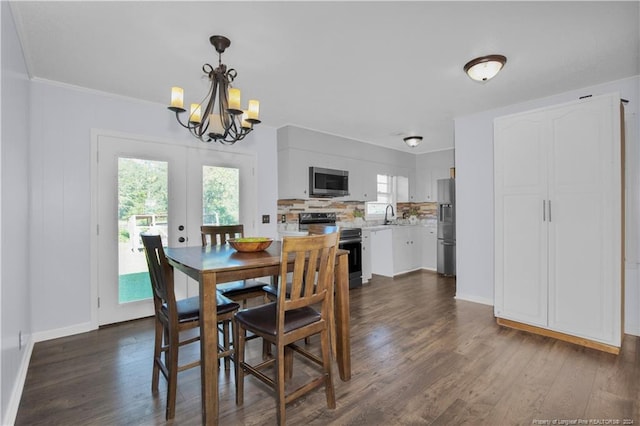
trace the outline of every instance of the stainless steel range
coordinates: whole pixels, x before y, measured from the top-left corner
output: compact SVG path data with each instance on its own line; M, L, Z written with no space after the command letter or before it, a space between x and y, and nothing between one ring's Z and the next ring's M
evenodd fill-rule
M362 233L361 228L353 228L341 227L340 231L339 248L344 249L349 251L349 288L356 288L362 286L362 259L361 255L362 247ZM304 212L299 214L299 231L307 231L310 224L321 224L335 226L337 217L335 212Z

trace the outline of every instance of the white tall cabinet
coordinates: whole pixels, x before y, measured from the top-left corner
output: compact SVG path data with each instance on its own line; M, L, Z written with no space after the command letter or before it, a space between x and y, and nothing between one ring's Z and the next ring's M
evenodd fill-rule
M495 245L495 314L501 324L532 331L615 353L621 345L622 327L623 237L623 183L620 97L615 94L585 99L549 108L497 118L494 123Z

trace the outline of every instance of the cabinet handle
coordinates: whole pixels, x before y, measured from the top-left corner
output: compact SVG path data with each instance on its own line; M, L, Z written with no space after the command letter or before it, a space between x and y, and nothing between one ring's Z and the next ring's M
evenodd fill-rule
M551 211L551 200L549 200L548 203L548 214L549 222L553 221L552 220Z
M546 200L543 200L543 222L546 221Z

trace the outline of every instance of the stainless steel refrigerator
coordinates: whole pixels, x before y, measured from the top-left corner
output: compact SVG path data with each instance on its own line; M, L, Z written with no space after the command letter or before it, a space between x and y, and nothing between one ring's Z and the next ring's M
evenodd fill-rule
M456 276L456 253L455 208L455 180L451 178L449 179L441 179L437 181L438 187L438 218L437 235L438 239L437 252L437 273L449 276Z

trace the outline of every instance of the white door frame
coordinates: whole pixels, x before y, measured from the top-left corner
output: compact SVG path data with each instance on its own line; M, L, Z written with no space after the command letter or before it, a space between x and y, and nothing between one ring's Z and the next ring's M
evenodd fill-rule
M91 179L90 186L91 190L90 249L90 291L91 329L97 329L99 325L98 298L99 292L98 285L99 281L98 260L98 235L97 231L99 215L98 208L98 188L99 184L98 169L98 141L101 136L128 139L179 146L189 149L205 150L205 153L218 152L226 155L231 153L246 156L247 161L251 162L250 167L252 171L250 175L251 181L246 183L247 194L252 194L245 197L241 196L241 202L244 202L242 218L250 221L244 224L255 230L254 220L257 210L257 184L255 172L257 160L255 152L249 150L236 148L230 149L222 149L215 143L207 144L189 145L177 141L101 129L91 129ZM243 192L241 187L241 195Z

